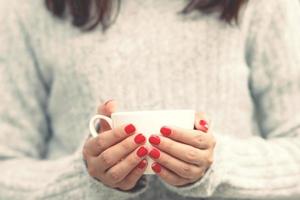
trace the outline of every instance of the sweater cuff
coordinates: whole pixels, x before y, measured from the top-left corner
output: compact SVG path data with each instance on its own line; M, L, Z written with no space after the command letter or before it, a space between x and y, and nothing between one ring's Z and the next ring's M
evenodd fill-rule
M180 187L170 185L166 183L163 181L164 185L170 190L182 196L188 197L192 197L201 198L210 197L213 195L217 188L221 183L224 178L224 176L226 173L225 169L222 165L221 159L222 160L221 155L223 144L222 146L217 137L215 135L217 142L214 152L214 161L212 165L207 170L203 177L199 180L193 183L183 186L178 186Z

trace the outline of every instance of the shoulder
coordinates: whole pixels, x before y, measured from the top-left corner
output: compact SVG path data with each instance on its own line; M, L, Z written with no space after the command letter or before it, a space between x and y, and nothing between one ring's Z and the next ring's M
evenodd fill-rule
M43 9L45 9L45 4L43 0L27 0L26 3L16 0L11 0L9 1L0 1L0 6L1 16L5 16L9 15L9 16L13 15L21 17L26 19L31 16L37 15Z
M276 12L286 11L286 9L290 9L299 8L300 1L298 0L287 0L289 1L283 0L267 0L263 1L259 0L246 0L245 3L246 9L252 9L258 14L268 14L278 11Z
M240 16L242 29L246 36L252 33L258 33L265 29L266 32L267 27L273 26L271 25L276 23L276 26L280 26L284 28L290 24L300 24L300 1L298 0L267 0L263 1L259 0L248 0L244 5Z
M47 24L51 18L51 15L47 10L44 0L27 0L25 4L23 1L15 0L10 0L8 1L0 1L0 20L1 24L5 24L8 26L14 26L16 27L21 25L25 27L29 30L34 30L40 26L44 24Z
M244 8L245 12L244 11L245 16L242 16L246 18L245 20L258 19L265 21L274 18L286 17L287 15L298 13L300 9L300 1L298 0L287 0L289 1L283 0L272 0L267 1L255 0L248 0L245 4Z

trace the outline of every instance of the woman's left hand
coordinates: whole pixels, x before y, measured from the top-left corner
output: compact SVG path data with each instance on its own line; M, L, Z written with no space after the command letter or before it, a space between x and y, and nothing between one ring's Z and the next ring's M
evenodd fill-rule
M195 128L198 130L192 130L175 127L162 127L161 132L163 136L153 135L149 138L149 142L155 147L149 152L149 156L155 161L152 165L152 170L167 183L174 186L183 186L197 181L202 177L213 162L213 153L216 142L212 134L206 121L202 117L202 120L197 114L195 122Z

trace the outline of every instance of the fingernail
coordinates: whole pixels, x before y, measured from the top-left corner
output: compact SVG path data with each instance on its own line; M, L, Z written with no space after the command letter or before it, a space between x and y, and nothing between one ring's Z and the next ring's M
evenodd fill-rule
M160 137L156 135L151 135L149 138L149 142L152 144L157 145L160 143Z
M157 149L154 148L150 151L149 156L154 159L158 159L160 156L160 151Z
M161 169L161 167L158 163L154 162L151 166L152 170L156 173L160 173Z
M144 143L146 139L144 135L140 133L141 134L136 135L134 139L134 140L136 144L140 144Z
M199 121L200 129L201 131L206 132L208 131L208 124L205 120L201 120Z
M148 150L144 147L143 146L139 148L137 152L137 154L139 157L143 157L148 154Z
M142 169L145 168L146 164L147 166L147 161L146 160L142 160L138 165L138 168Z
M171 129L165 126L161 128L160 131L164 136L169 136L171 133Z
M125 131L128 135L129 134L133 133L136 129L134 125L132 124L130 124L125 127Z

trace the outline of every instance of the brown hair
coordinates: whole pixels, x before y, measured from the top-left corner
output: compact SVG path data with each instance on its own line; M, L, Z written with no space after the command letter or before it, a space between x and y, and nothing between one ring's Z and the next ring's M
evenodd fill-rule
M73 25L77 27L86 27L88 24L87 30L90 30L94 28L99 24L101 24L104 30L109 27L114 20L112 20L112 14L113 0L45 0L48 9L56 16L63 19L67 7L69 9L73 19ZM194 10L208 12L215 9L219 9L220 13L220 19L230 23L233 20L237 21L238 17L238 14L242 4L246 0L190 0L189 4L180 12L183 14L187 14ZM96 4L96 12L95 16L91 16L91 10L92 4ZM121 1L117 0L117 13L119 12Z

